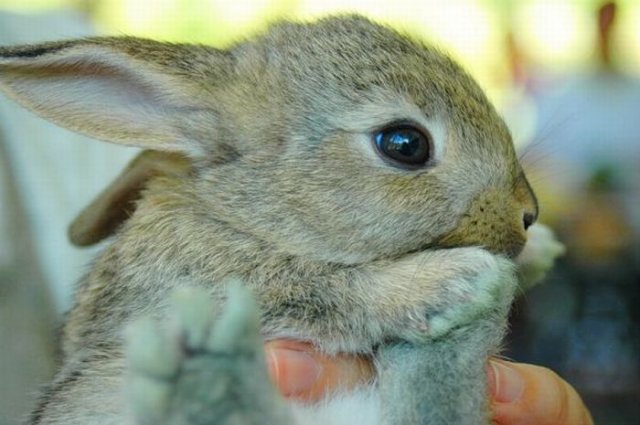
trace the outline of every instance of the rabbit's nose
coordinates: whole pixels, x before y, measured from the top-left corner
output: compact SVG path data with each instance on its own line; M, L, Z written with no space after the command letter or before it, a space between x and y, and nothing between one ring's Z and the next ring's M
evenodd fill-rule
M527 230L531 225L535 223L537 214L534 214L530 212L525 212L523 215L523 219L524 229Z
M539 214L539 209L537 199L529 183L524 174L521 174L518 179L515 187L514 196L516 202L522 205L522 222L525 231L536 222Z

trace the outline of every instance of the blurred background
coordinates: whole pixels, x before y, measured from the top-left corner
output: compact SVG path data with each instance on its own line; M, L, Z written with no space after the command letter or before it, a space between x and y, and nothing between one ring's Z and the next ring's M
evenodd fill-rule
M525 167L541 202L541 220L555 228L569 250L543 284L522 295L513 311L512 330L505 356L551 367L575 386L591 408L598 425L639 425L640 417L640 1L603 2L594 0L419 0L230 0L0 0L0 46L98 34L144 36L169 41L206 43L222 47L263 29L270 22L281 18L310 19L336 12L355 11L400 28L447 50L477 78L510 125ZM56 331L71 303L72 284L80 278L96 249L73 248L66 238L66 226L117 173L136 152L131 149L93 142L43 122L4 99L0 99L0 370L0 425L16 425L30 408L38 387L49 379L56 362Z

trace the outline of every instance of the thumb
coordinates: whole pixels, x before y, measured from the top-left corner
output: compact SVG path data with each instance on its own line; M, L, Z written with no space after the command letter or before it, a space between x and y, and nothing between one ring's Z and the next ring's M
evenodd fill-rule
M307 401L318 400L333 392L356 387L370 381L374 374L370 359L360 356L340 354L336 356L329 356L316 352L312 344L287 340L274 340L266 343L265 348L268 367L272 380L279 391L284 397Z
M493 419L495 424L504 425L594 425L591 416L578 394L570 385L551 370L538 366L508 362L493 359L488 363L489 387L492 394Z

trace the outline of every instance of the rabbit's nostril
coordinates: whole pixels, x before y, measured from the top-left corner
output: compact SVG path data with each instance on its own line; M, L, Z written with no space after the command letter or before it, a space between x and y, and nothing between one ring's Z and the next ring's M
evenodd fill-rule
M533 214L528 212L525 212L523 216L523 222L525 231L526 230L535 222L536 218L537 217Z

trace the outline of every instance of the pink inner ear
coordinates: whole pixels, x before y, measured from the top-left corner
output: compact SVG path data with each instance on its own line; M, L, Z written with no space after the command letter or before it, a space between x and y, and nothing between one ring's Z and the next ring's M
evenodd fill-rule
M64 50L59 56L47 54L44 58L7 60L0 60L0 87L4 86L11 96L28 108L54 122L75 131L107 141L153 149L188 151L189 147L181 146L179 130L173 125L179 117L181 107L194 107L194 101L176 79L168 74L163 74L139 61L133 60L123 55L97 48L87 51L79 47L73 51Z
M44 67L22 67L14 71L14 78L21 81L24 85L23 90L29 90L29 85L36 87L45 95L49 92L50 96L44 101L56 103L60 107L67 107L81 110L94 109L106 114L116 114L121 111L127 111L138 106L159 104L160 97L150 84L146 83L133 74L109 65L105 65L77 63L63 64L55 63ZM116 109L106 109L109 106Z

